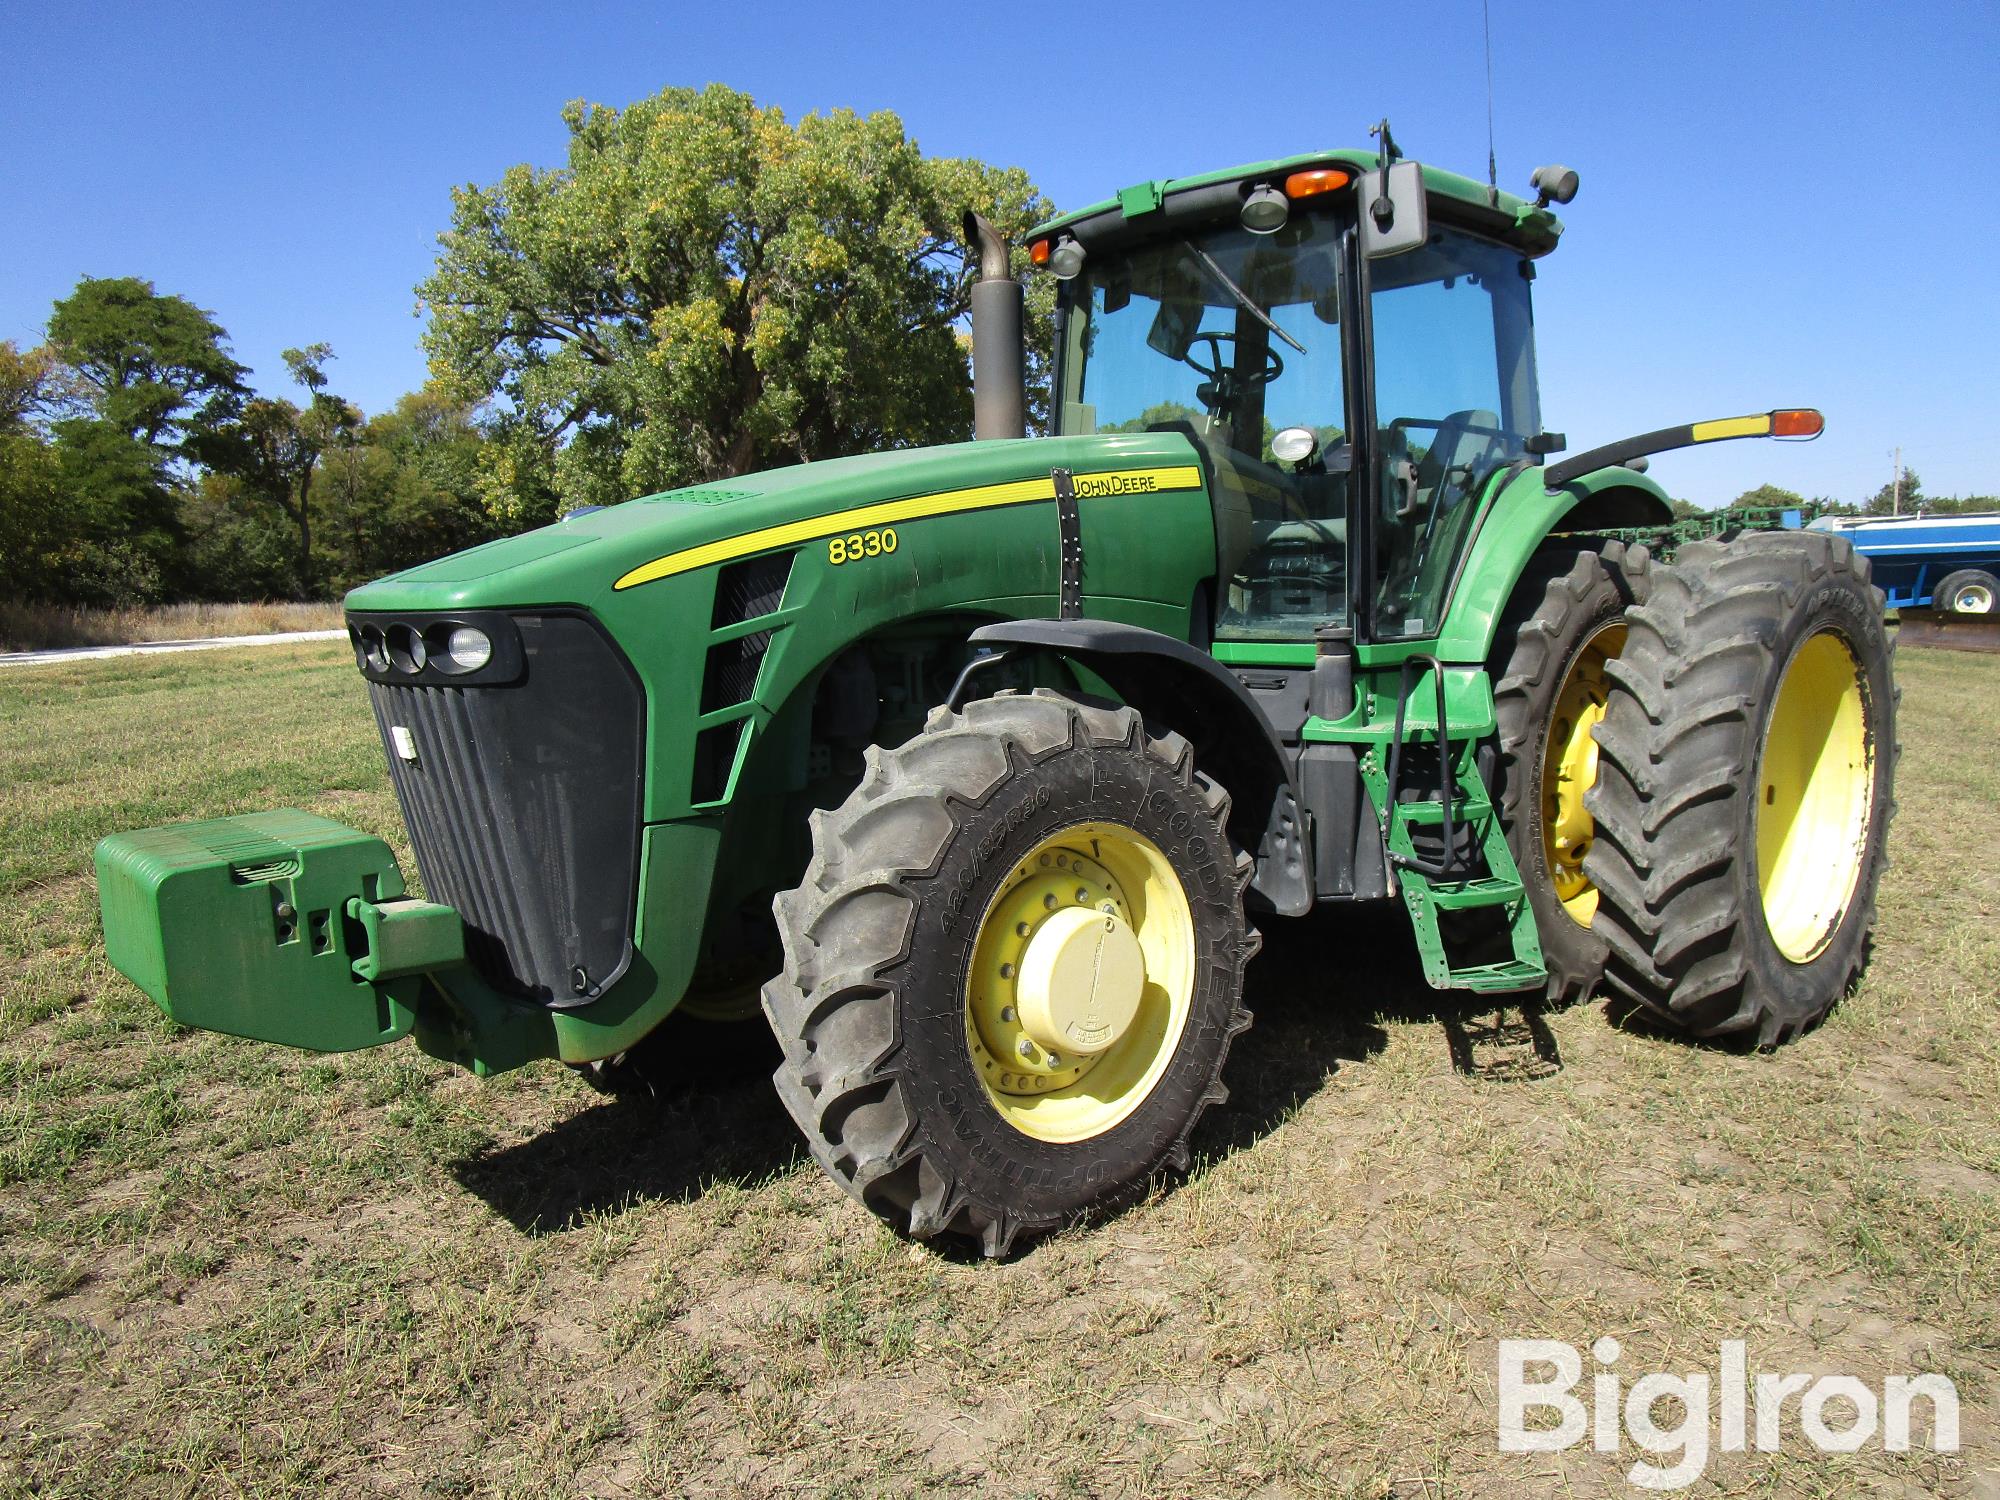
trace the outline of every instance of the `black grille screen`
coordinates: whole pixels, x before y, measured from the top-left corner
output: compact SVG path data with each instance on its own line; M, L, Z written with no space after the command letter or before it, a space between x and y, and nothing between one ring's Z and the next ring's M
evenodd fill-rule
M429 896L453 906L465 920L468 958L488 981L507 993L561 1007L596 999L628 966L641 825L642 698L638 684L622 657L594 625L580 616L517 616L527 664L522 679L505 686L408 686L371 681L370 694L388 752L389 767ZM407 729L417 760L399 755L392 730Z
M771 638L771 632L764 631L711 647L706 659L700 712L705 714L740 703L749 698L754 689L762 659Z
M781 553L730 564L722 569L718 576L712 615L712 628L721 628L776 611L780 606L795 554Z

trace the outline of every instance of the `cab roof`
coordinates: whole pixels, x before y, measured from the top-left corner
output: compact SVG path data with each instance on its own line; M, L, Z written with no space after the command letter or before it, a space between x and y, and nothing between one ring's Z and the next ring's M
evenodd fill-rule
M1380 154L1368 149L1330 149L1189 176L1148 181L1123 189L1114 197L1052 219L1036 227L1028 236L1032 240L1061 230L1080 231L1078 238L1090 237L1087 230L1116 223L1143 232L1145 220L1180 196L1194 194L1220 205L1221 197L1212 190L1237 188L1244 194L1261 181L1277 185L1286 174L1317 167L1344 167L1356 176L1381 168ZM1564 226L1556 216L1523 197L1486 186L1470 178L1425 164L1421 172L1433 206L1535 257L1553 251Z

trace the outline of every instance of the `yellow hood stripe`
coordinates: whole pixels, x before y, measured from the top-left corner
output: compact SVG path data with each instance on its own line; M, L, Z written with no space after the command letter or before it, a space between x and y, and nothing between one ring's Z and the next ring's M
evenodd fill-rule
M1054 500L1053 480L1046 476L887 501L761 529L667 554L625 573L613 586L620 590L757 553L845 533L976 510ZM1200 488L1203 479L1196 465L1075 474L1075 490L1080 499Z

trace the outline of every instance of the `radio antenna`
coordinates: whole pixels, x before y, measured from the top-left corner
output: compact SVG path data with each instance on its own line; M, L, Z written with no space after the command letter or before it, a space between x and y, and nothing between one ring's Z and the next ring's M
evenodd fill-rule
M1497 162L1494 144L1494 101L1490 15L1490 0L1482 0L1482 14L1485 46L1486 96L1489 142L1489 199L1496 208L1498 203L1497 182Z

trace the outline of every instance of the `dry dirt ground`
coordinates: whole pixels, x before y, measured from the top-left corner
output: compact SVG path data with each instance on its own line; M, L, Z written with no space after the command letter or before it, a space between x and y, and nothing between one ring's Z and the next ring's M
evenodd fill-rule
M1753 1370L1949 1375L1962 1397L1961 1453L1910 1453L1818 1454L1789 1415L1779 1452L1717 1455L1688 1493L1725 1496L2000 1495L2000 1000L2000 759L1993 733L2000 659L1905 652L1900 802L1873 966L1824 1027L1772 1057L1698 1048L1614 1023L1600 1002L1552 1016L1540 1052L1518 1019L1440 1005L1422 989L1400 914L1368 909L1279 928L1251 973L1257 1024L1232 1058L1233 1099L1204 1125L1196 1171L1136 1209L995 1266L896 1240L805 1161L763 1077L703 1068L657 1103L605 1102L553 1064L483 1083L402 1047L328 1059L172 1028L103 961L87 850L103 831L291 803L374 829L405 850L359 681L339 645L40 669L0 684L0 1492L57 1495L391 1494L413 1496L973 1492L1032 1495L1621 1495L1638 1451L1501 1454L1494 1443L1498 1339L1621 1340L1620 1372L1715 1370L1721 1340L1744 1339Z

